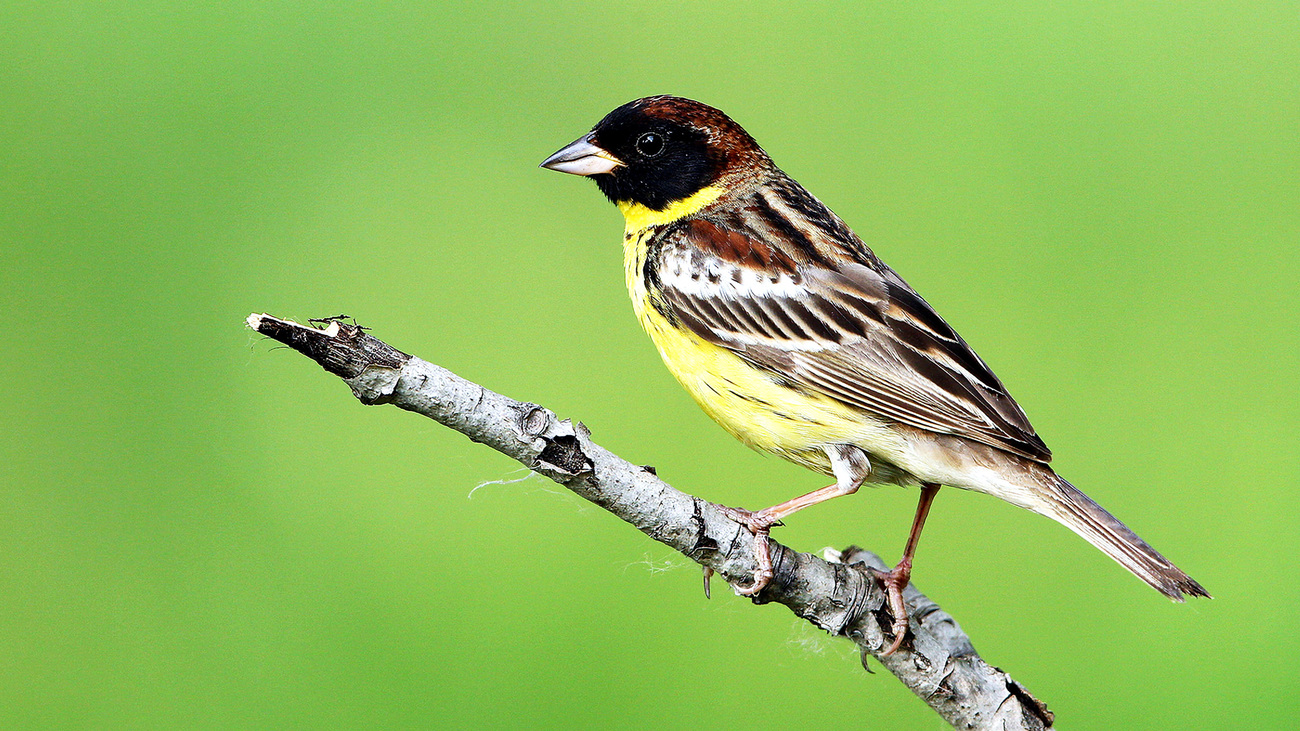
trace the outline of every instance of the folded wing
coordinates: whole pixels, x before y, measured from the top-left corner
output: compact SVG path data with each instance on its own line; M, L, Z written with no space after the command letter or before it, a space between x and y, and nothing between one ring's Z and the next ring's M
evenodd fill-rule
M850 406L920 429L966 437L1046 464L1052 456L1002 383L941 317L894 272L871 256L869 264L851 263L832 268L815 262L773 259L773 248L749 232L696 220L664 232L658 254L657 274L667 313L696 334L801 387L814 390Z

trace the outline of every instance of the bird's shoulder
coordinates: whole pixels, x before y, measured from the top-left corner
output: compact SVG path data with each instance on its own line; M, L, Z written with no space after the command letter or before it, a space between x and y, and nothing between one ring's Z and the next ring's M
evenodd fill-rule
M868 246L837 215L799 184L778 170L757 182L736 186L708 206L661 229L657 237L665 242L695 248L732 264L757 270L772 269L786 272L802 266L836 267L838 262L852 262L875 268L882 264Z

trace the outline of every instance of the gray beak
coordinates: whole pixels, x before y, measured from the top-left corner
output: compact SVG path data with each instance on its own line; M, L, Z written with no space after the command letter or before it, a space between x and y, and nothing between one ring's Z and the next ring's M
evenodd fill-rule
M593 134L589 133L555 153L541 163L540 167L575 175L588 176L609 173L624 163L602 148L591 142Z

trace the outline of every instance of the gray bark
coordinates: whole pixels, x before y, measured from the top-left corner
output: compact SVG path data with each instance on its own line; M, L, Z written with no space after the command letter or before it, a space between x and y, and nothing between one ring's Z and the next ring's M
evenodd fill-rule
M512 458L618 516L652 538L671 547L734 584L747 586L756 568L753 536L707 501L676 490L646 468L634 465L592 442L584 425L559 419L545 407L502 396L435 365L401 352L335 317L322 330L256 313L247 319L248 326L307 355L348 384L357 398L365 404L390 404L428 417ZM907 640L894 656L880 656L890 644L888 611L883 590L862 566L889 568L877 555L854 546L821 559L771 542L774 577L753 603L781 603L817 627L856 643L864 664L873 657L956 729L1051 729L1053 714L1006 673L982 660L954 619L910 584L904 594L911 621Z

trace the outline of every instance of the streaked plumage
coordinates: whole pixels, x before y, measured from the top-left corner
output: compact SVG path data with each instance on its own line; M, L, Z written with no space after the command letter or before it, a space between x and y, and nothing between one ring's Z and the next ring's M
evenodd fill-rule
M745 443L836 477L837 485L767 510L750 528L765 531L764 521L872 482L933 486L944 484L988 493L1062 522L1169 597L1206 594L1205 590L1047 466L1052 455L1000 380L958 334L835 214L777 167L746 132L717 109L677 97L649 97L612 111L591 133L550 158L544 166L590 176L625 215L625 272L636 313L673 373L711 417ZM908 565L928 500L923 502L905 560Z

